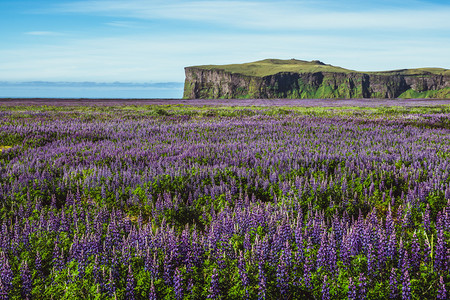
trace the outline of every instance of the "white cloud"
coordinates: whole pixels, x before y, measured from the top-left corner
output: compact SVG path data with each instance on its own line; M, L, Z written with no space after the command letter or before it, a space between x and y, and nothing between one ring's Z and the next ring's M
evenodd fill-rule
M268 30L338 29L427 29L450 30L450 9L447 5L437 9L433 6L428 9L426 7L401 9L395 8L380 9L376 10L340 11L334 9L327 9L325 1L318 7L315 2L301 1L149 1L133 0L125 1L96 0L75 2L58 6L57 11L69 13L100 14L114 16L148 19L168 19L212 23L241 28Z
M108 22L104 24L110 26L114 27L129 28L133 28L137 27L137 23L136 22L124 21L111 21L113 22Z
M63 35L62 33L50 31L31 31L29 32L25 32L26 35L39 36L58 36Z
M0 80L8 81L15 80L82 81L128 81L143 82L184 81L184 67L192 65L239 63L253 61L266 58L295 58L309 60L317 59L331 64L362 71L395 69L411 67L449 66L448 49L450 49L450 40L444 39L421 41L405 38L398 40L385 40L381 42L370 37L350 37L344 38L330 35L314 36L269 34L271 35L243 34L214 35L210 34L201 37L194 35L182 35L166 37L145 35L111 38L103 38L66 41L62 44L33 47L33 51L22 49L0 50Z

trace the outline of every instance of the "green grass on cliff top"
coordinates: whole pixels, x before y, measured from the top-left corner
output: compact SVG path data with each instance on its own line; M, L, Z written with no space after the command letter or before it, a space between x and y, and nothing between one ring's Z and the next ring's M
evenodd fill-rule
M319 61L307 61L292 59L288 60L270 59L263 60L249 63L224 65L205 65L192 67L195 68L210 70L223 70L227 72L240 74L249 76L262 77L272 75L283 72L300 73L314 73L318 72L341 73L362 73L384 75L417 75L430 73L433 74L450 75L450 70L439 68L428 68L408 69L380 72L360 72L339 67L326 64Z

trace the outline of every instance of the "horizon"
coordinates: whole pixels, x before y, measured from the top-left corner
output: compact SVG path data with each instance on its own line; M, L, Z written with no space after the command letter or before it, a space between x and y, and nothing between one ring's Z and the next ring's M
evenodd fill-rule
M0 25L9 30L0 31L0 81L15 82L45 81L52 82L184 82L184 67L199 65L216 65L246 63L269 58L285 59L320 60L324 63L364 72L427 67L450 69L450 58L447 53L450 48L450 21L447 17L450 13L450 3L441 0L423 1L367 1L363 3L353 0L348 0L337 3L333 1L276 1L272 0L236 1L171 0L165 1L117 0L55 1L17 1L7 0L0 3Z
M69 82L38 81L14 82L0 81L0 98L57 98L64 99L77 98L96 99L100 98L107 99L115 99L119 98L126 99L147 99L151 98L158 99L180 99L183 92L183 83L179 82L140 83L132 82Z

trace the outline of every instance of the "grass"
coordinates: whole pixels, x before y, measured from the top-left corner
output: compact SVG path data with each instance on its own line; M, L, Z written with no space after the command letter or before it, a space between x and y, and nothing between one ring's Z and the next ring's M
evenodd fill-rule
M354 71L335 66L327 65L317 61L311 61L311 62L293 59L289 60L268 59L249 63L240 64L220 65L206 65L194 67L197 68L211 70L216 69L220 69L228 72L246 75L249 76L262 77L276 74L281 72L304 73L326 72L339 73L346 73L357 72Z
M369 74L388 75L421 75L425 73L435 74L436 75L441 75L450 76L450 71L449 69L439 68L415 68L411 69L405 69L388 71L378 72L365 72Z
M179 104L170 104L166 105L120 105L107 107L85 106L49 106L44 108L39 106L24 106L0 107L0 112L5 111L14 116L13 119L26 121L29 119L33 119L37 113L41 114L40 118L47 120L51 120L56 113L65 112L66 118L75 118L81 115L100 118L103 113L115 112L119 115L129 115L135 118L146 118L150 116L161 116L169 118L172 116L188 116L192 118L215 117L231 117L247 115L265 115L272 116L280 113L285 114L313 115L328 116L351 116L356 113L369 119L381 116L388 117L394 117L416 114L442 114L450 113L450 105L410 106L386 106L382 105L378 106L359 106L355 105L343 106L274 106L222 105L213 105L195 106ZM0 145L0 150L10 148L13 146Z
M424 68L408 69L378 72L361 72L327 64L324 64L319 61L307 61L292 59L288 60L272 59L267 59L259 61L240 64L218 65L210 65L194 66L191 68L196 68L210 70L223 70L227 72L257 77L263 77L272 75L283 72L300 73L314 73L318 72L341 73L362 73L378 75L419 75L428 73L430 74L445 75L450 76L450 70L441 68Z
M8 149L12 147L10 146L4 146L0 145L0 152L4 149Z

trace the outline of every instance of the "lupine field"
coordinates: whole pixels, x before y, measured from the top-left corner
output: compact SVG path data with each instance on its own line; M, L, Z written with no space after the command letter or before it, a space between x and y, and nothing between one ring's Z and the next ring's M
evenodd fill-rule
M256 107L128 106L80 107L9 106L0 109L0 299L449 299L450 286L450 106L414 108L280 108Z

